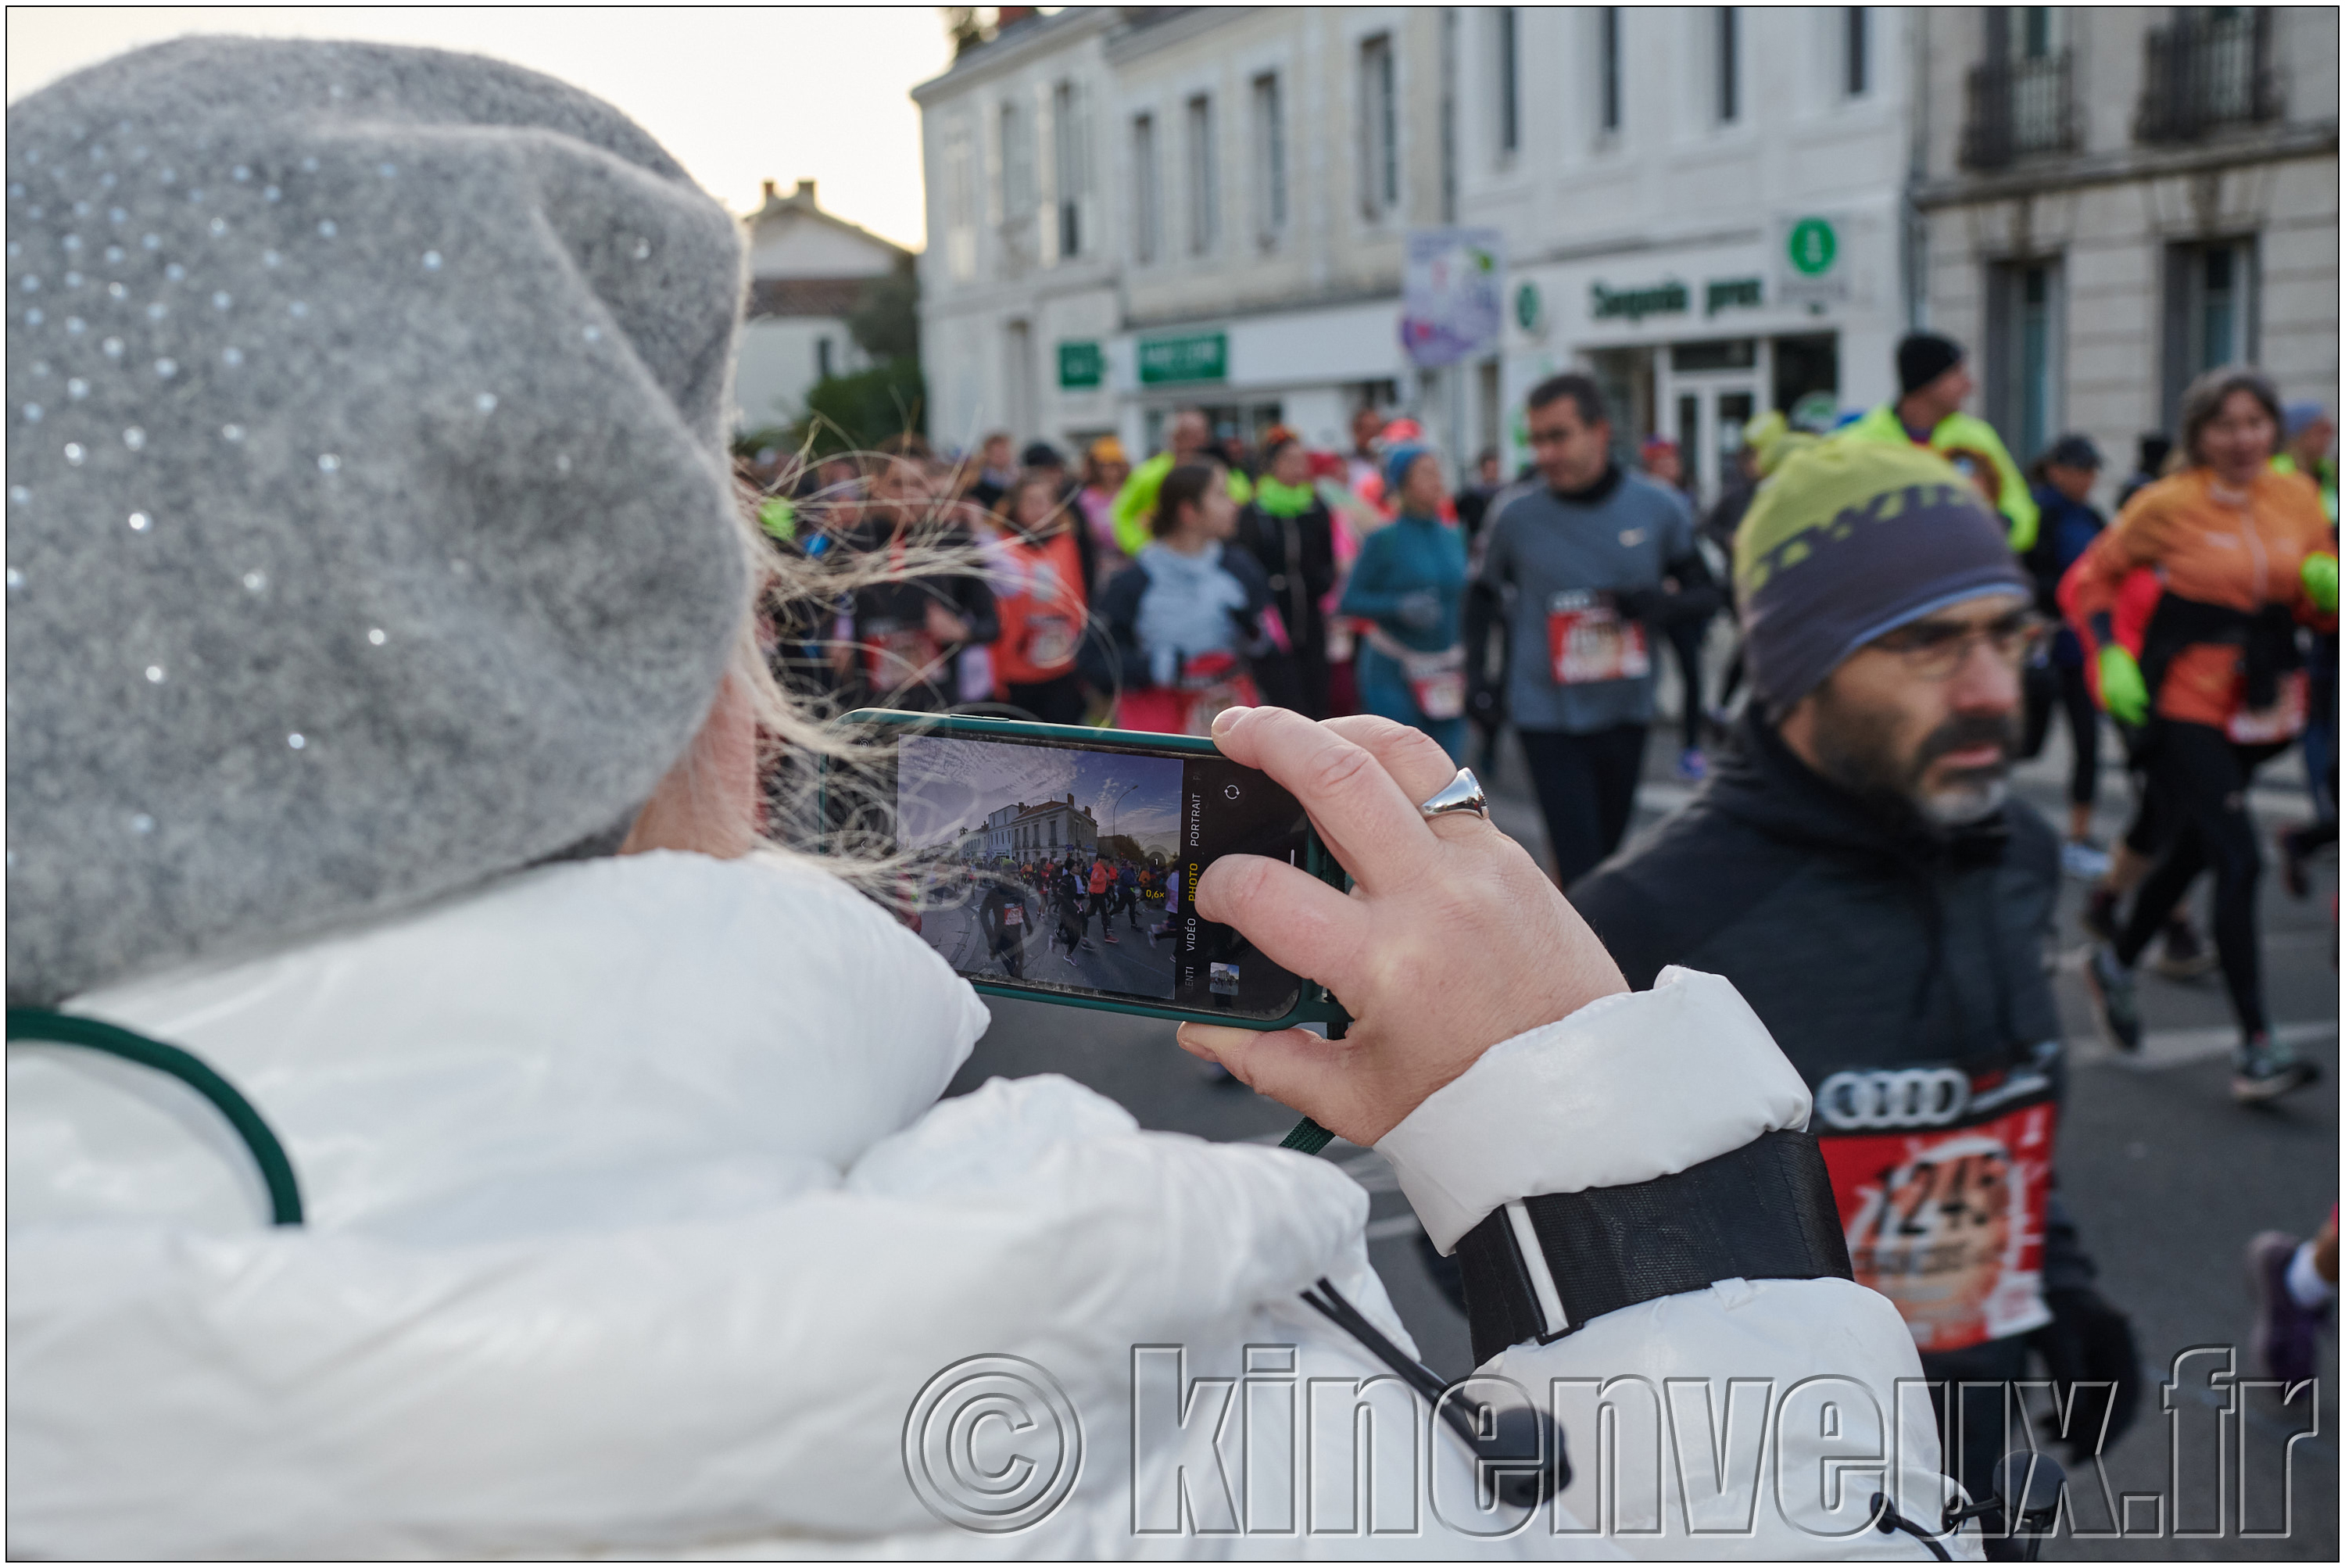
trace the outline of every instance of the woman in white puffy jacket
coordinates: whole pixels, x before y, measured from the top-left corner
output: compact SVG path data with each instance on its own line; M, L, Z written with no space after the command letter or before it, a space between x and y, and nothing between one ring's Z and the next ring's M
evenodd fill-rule
M987 1020L970 988L844 880L755 844L758 727L803 734L744 653L753 580L721 460L741 263L732 223L634 127L562 86L485 60L356 46L191 41L127 56L29 97L9 110L8 402L35 423L8 445L10 1006L95 1018L194 1052L245 1094L285 1144L306 1222L272 1227L259 1176L214 1108L176 1080L100 1054L20 1041L9 1051L8 1548L25 1555L1925 1555L1919 1542L1872 1529L1875 1491L1934 1527L1944 1487L1914 1350L1893 1308L1842 1278L1721 1278L1570 1323L1540 1262L1528 1265L1537 1325L1487 1366L1561 1414L1577 1480L1550 1507L1508 1508L1370 1349L1302 1302L1325 1279L1405 1351L1408 1342L1365 1258L1365 1195L1325 1161L1157 1134L1061 1078L1001 1082L938 1103ZM1522 851L1479 818L1419 814L1452 768L1425 738L1373 718L1319 725L1263 708L1223 716L1221 746L1294 789L1359 882L1346 896L1265 860L1219 862L1195 897L1284 965L1328 982L1357 1021L1348 1040L1188 1028L1182 1044L1389 1160L1443 1248L1543 1195L1600 1194L1699 1167L1807 1119L1803 1086L1725 983L1684 972L1637 995ZM1635 1461L1608 1482L1599 1396Z

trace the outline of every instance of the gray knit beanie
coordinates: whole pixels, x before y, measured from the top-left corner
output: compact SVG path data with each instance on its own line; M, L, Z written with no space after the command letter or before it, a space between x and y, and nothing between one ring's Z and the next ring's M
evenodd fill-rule
M706 717L746 609L746 562L730 504L724 443L743 264L735 224L647 136L605 105L550 79L479 57L371 46L201 39L133 52L32 95L7 111L6 959L11 1002L47 1003L106 982L191 959L264 951L330 923L395 911L582 846L611 848Z

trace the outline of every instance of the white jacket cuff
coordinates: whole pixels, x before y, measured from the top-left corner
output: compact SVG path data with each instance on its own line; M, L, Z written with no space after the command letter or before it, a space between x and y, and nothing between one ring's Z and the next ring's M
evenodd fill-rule
M1650 991L1605 997L1557 1022L1499 1043L1462 1075L1430 1096L1378 1143L1430 1237L1445 1255L1493 1209L1513 1199L1640 1183L1731 1152L1769 1131L1805 1127L1812 1105L1808 1088L1738 992L1721 978L1671 966L1661 971Z

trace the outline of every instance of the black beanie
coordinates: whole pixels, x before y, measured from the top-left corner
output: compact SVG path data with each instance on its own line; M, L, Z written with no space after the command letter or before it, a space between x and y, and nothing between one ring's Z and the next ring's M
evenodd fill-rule
M1962 348L1950 339L1934 333L1918 332L1906 336L1898 345L1896 355L1901 397L1911 394L1961 362L1964 356Z

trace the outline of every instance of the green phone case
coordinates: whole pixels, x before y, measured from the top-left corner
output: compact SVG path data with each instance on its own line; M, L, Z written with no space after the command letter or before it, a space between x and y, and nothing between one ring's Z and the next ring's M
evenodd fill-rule
M978 716L918 713L868 708L850 711L842 721L932 735L957 735L990 738L1028 738L1078 744L1086 748L1127 746L1153 751L1219 755L1212 738L1046 724ZM1294 1007L1281 1018L1264 1019L1220 1012L1094 996L1067 994L979 979L969 981L980 993L1101 1011L1267 1031L1314 1022L1328 1025L1331 1036L1339 1036L1351 1019L1329 989L1304 977ZM1340 890L1348 887L1348 877L1313 832L1305 840L1304 870ZM827 823L827 799L818 807L817 820Z

